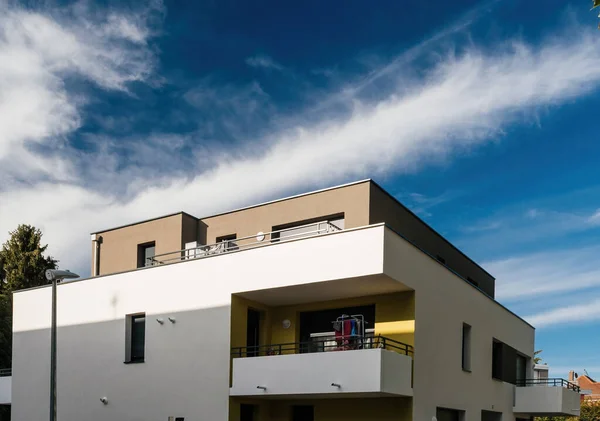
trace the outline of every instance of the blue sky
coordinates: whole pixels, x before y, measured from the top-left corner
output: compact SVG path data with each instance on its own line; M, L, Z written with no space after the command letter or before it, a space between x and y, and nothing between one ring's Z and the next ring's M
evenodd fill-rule
M183 209L199 216L370 176L497 277L497 299L537 326L537 345L557 376L564 376L570 368L600 377L600 266L597 256L600 251L600 147L597 116L600 105L600 32L588 1L547 1L542 5L519 1L458 2L380 1L376 9L366 2L213 2L25 2L0 2L0 242L19 222L39 225L62 267L89 274L89 232Z

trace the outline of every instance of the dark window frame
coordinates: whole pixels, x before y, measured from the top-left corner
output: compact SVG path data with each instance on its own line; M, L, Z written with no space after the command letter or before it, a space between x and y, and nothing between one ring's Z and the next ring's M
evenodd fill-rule
M146 313L137 313L133 314L126 315L126 351L125 364L145 363L146 330L146 320L147 318ZM141 338L142 343L141 347L135 342ZM140 324L135 322L140 319L144 319ZM143 329L141 333L139 333L138 329Z
M232 233L234 234L223 235L225 236L220 236L216 238L216 243L226 243L225 247L227 251L229 251L238 250L239 248L237 244L234 240L238 239L237 238L237 233Z
M466 372L471 372L471 350L472 326L464 322L462 325L462 355L461 353L462 360L461 362L462 366L462 370Z
M147 262L146 255L145 251L149 248L153 247L155 251L153 257L156 255L156 241L151 241L137 245L137 268L147 267L151 265L151 262Z
M326 221L344 219L345 221L345 214L343 211L342 213L338 213L300 220L284 224L280 224L275 226L272 226L271 231L274 232L271 236L271 242L278 242L280 239L280 233L274 231L279 231L294 228Z

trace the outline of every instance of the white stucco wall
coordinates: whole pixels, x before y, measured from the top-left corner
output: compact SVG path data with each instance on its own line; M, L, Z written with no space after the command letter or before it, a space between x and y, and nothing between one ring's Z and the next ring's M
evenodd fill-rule
M57 376L58 418L62 421L95 420L145 421L166 420L168 416L184 416L188 419L218 421L227 419L229 392L230 334L230 305L232 293L256 289L270 288L382 273L383 263L383 226L366 229L358 229L197 260L63 284L58 287L58 372ZM45 421L48 417L50 287L15 293L14 297L13 394L13 421ZM124 364L125 334L125 314L146 312L146 362L141 364ZM105 395L109 405L103 405L99 399ZM166 319L174 315L177 321L174 325ZM156 322L157 316L165 319L163 326Z
M492 379L492 342L495 337L529 357L534 352L534 329L448 270L436 261L405 241L391 230L386 229L385 242L384 273L415 290L415 340L413 420L431 420L436 413L436 406L466 411L465 421L480 421L482 410L503 412L503 421L513 420L514 385ZM471 372L462 371L462 323L471 324Z
M400 396L412 396L411 378L412 362L410 357L382 349L372 349L341 352L331 352L246 358L234 358L233 363L233 381L231 396L242 396L321 395L325 394L332 398L343 396L347 394L362 394L366 396L387 393ZM266 390L257 389L257 386L264 386ZM339 388L331 385L338 384Z
M535 330L517 318L382 225L378 225L192 261L101 277L60 285L58 289L58 416L61 421L99 420L141 421L166 420L168 416L184 416L188 419L218 421L227 419L229 393L230 305L232 293L305 284L386 273L391 278L415 290L416 329L415 334L413 420L431 420L437 406L467 411L465 421L479 421L483 410L503 412L503 421L513 420L514 386L491 379L492 338L497 338L527 355L533 355ZM50 288L41 288L14 294L13 394L13 421L42 421L48 418ZM125 314L146 312L146 363L124 365ZM461 339L463 322L472 325L471 374L461 370ZM386 388L399 387L384 375L382 385ZM167 321L169 315L177 318L175 325ZM99 398L108 397L109 405L103 405ZM157 316L165 319L163 326L156 322Z

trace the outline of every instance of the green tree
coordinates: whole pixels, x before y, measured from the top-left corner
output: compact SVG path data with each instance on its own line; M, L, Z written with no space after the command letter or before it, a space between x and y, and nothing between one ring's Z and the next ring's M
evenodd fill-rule
M3 276L0 286L0 293L3 294L11 293L17 290L39 286L47 284L44 272L48 269L55 269L58 261L49 256L47 257L43 255L48 245L41 246L42 234L40 230L30 225L20 225L13 231L9 232L10 236L8 240L4 243L0 252L0 276Z
M534 364L539 364L543 362L543 360L541 356L538 356L544 351L542 350L538 350L534 352L533 356L533 360Z
M48 282L45 277L45 270L57 268L57 260L44 255L48 245L42 245L42 234L40 230L30 225L20 225L13 231L9 232L10 236L0 250L0 368L6 368L11 366L12 356L12 293L16 290L44 285Z

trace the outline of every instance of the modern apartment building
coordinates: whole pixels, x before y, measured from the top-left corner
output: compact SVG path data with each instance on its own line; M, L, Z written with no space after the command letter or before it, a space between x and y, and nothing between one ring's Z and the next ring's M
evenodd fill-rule
M372 181L366 180L198 219L184 212L92 233L92 277L58 285L58 339L57 388L58 420L183 421L348 421L368 420L509 421L540 415L578 415L579 394L576 386L565 381L533 380L534 328L494 300L495 279ZM51 288L43 287L14 293L14 332L12 398L14 421L40 421L48 418Z

